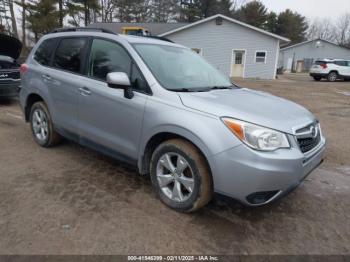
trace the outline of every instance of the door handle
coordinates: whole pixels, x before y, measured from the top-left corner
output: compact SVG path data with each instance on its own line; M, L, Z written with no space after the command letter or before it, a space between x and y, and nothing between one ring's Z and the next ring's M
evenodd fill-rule
M86 96L91 95L91 93L90 89L89 89L86 87L83 87L79 88L79 90L80 94Z
M51 76L46 74L44 74L43 73L42 78L49 81L51 80Z

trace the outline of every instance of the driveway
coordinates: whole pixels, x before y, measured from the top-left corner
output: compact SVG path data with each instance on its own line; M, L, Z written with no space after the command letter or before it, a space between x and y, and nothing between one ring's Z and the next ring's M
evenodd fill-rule
M277 81L260 81L246 80L236 81L242 86L269 92L296 101L309 109L319 118L328 140L328 144L325 162L307 178L301 186L282 200L262 208L246 208L234 201L216 197L205 209L193 214L181 214L166 208L153 194L148 176L139 176L134 168L68 141L52 149L41 148L34 143L28 125L24 123L17 101L0 101L0 254L7 254L279 254L350 254L350 97L344 94L350 91L349 83L314 82L307 77L285 75Z

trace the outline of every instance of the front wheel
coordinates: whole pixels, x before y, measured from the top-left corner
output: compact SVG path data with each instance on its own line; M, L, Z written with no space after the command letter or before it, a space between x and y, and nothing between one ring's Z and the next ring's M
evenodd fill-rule
M338 79L338 74L335 72L330 72L328 75L327 79L329 80L327 81L334 82Z
M35 102L31 108L30 117L30 123L33 136L35 140L40 146L45 147L49 147L53 146L57 144L61 141L61 136L54 130L52 120L47 107L44 102Z
M182 212L192 212L197 210L206 205L212 199L212 177L207 163L201 152L193 144L181 139L172 139L160 144L153 153L151 161L151 176L152 184L156 193L164 204L176 210Z

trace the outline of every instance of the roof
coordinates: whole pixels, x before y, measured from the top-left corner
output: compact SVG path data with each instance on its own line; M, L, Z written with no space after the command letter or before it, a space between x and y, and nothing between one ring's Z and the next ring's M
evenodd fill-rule
M164 37L180 31L188 29L195 26L215 19L219 17L231 22L242 26L255 31L279 40L286 42L290 42L291 41L287 38L271 33L261 29L245 23L229 17L225 16L221 14L216 14L218 15L215 15L193 23L185 25L163 33L159 35L163 37Z
M105 23L100 22L102 23L93 23L89 25L88 26L88 27L101 28L109 30L115 33L122 33L122 28L125 27L143 27L145 28L153 34L151 35L160 35L173 30L177 28L182 27L186 25L188 25L188 23L121 23L117 22Z
M182 47L181 45L174 43L162 40L158 38L149 37L137 36L129 35L117 34L113 34L99 31L83 30L74 31L70 30L71 31L61 31L44 35L39 41L43 41L50 38L62 37L71 36L101 36L106 37L112 39L117 39L121 40L121 39L130 43L131 44L137 44L135 43L141 44L145 43L146 44L155 44L166 45L171 46Z
M350 51L350 49L339 45L330 41L319 38L315 39L306 41L296 44L282 48L281 49L280 51L282 51L292 48L297 47L299 46L308 44L315 41L321 41L337 46L337 47L346 49Z

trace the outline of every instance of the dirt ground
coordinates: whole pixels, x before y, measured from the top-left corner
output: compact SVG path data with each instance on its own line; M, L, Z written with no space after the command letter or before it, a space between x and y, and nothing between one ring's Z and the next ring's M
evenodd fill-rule
M318 169L314 171L300 187L282 200L262 208L246 208L233 201L216 198L204 209L194 214L181 214L168 209L153 195L149 178L138 176L135 169L105 156L70 142L51 149L42 149L33 142L28 125L24 123L17 100L0 101L0 254L204 254L350 254L350 96L345 95L350 91L350 82L329 83L312 81L305 75L285 75L276 81L236 80L241 86L262 90L296 101L311 110L319 119L328 140L326 160Z

